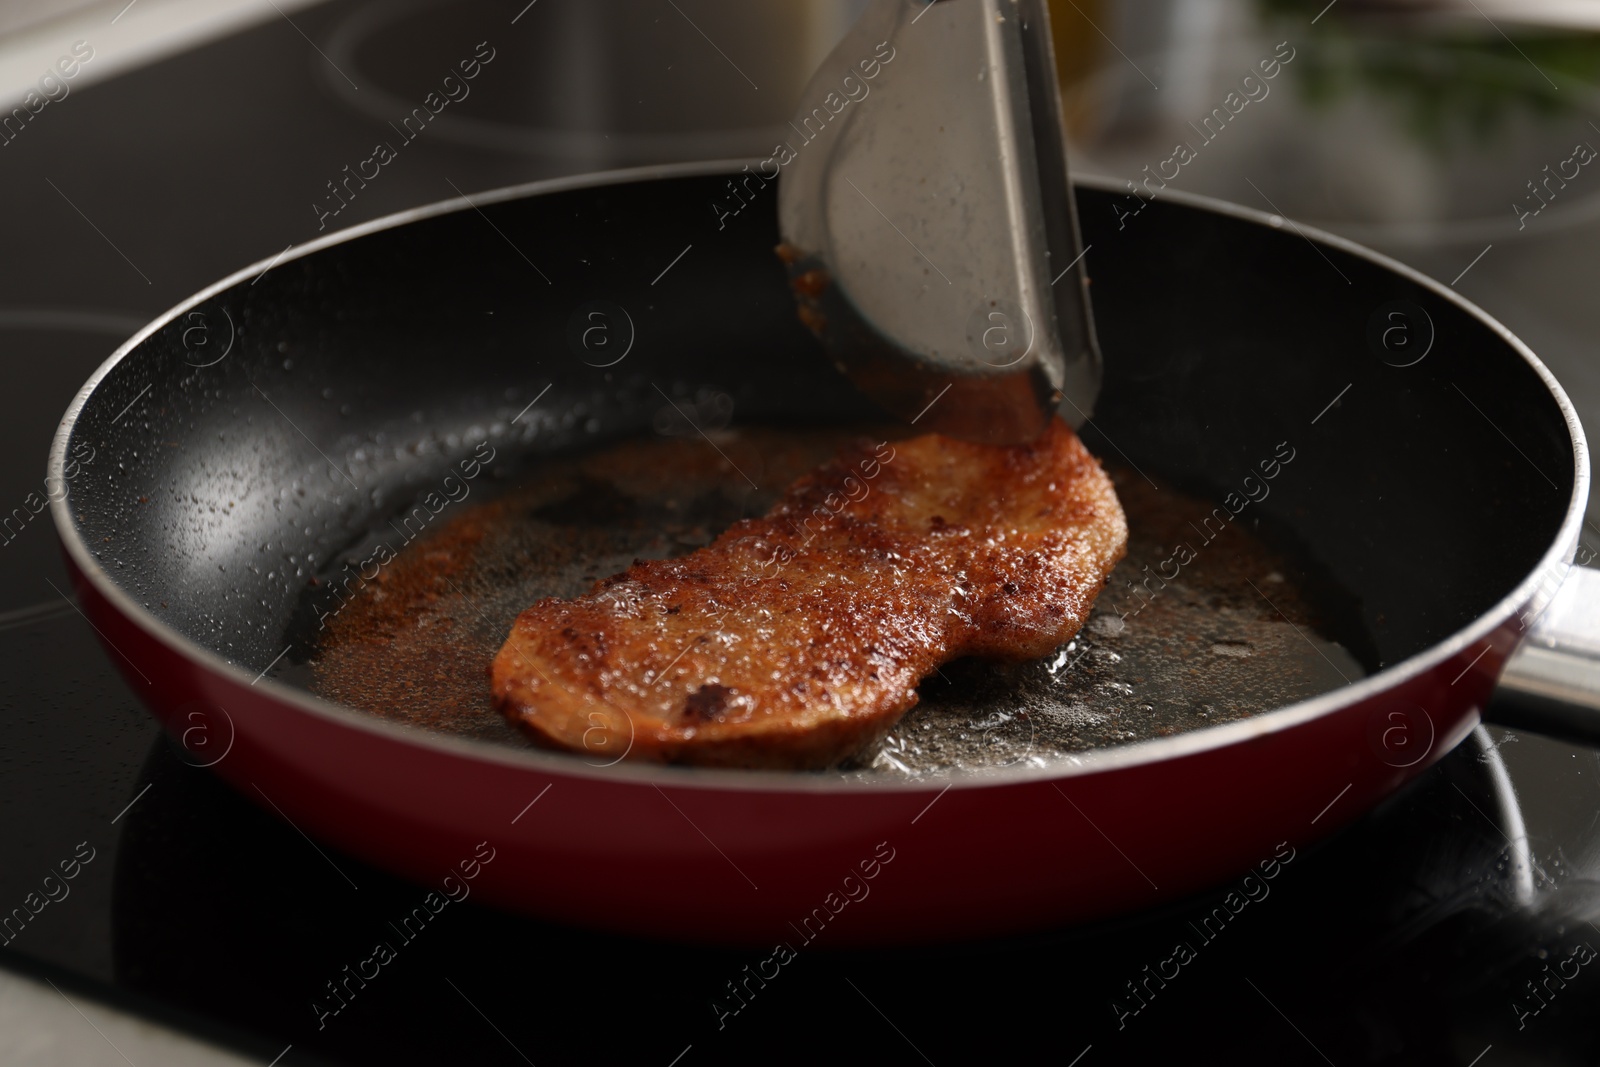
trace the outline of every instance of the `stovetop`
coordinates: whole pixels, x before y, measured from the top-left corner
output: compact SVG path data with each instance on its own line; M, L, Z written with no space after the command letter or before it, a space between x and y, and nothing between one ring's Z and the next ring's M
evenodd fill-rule
M0 918L22 907L27 921L4 929L0 963L78 997L107 1001L269 1063L530 1063L1003 1062L1044 1055L1065 1065L1116 1062L1507 1064L1600 1062L1600 965L1600 753L1529 735L1483 728L1400 795L1323 845L1289 850L1273 878L1116 921L980 943L887 951L808 949L773 981L743 984L763 954L626 939L508 915L468 902L431 926L370 984L346 987L344 1010L326 1017L314 1007L424 891L318 845L221 783L160 732L110 665L69 591L43 498L44 458L58 416L87 375L140 324L221 275L316 235L327 184L381 140L383 100L405 100L412 56L468 54L489 39L498 55L474 90L547 84L517 71L573 62L556 0L540 5L476 3L429 14L422 43L371 4L337 2L315 7L73 93L0 151L6 241L0 302L1 411L0 661ZM484 105L437 138L421 137L339 213L339 226L452 195L619 162L663 149L626 118L552 138L518 133L540 109ZM1584 415L1600 414L1600 367L1585 340L1600 323L1589 294L1599 268L1588 223L1499 250L1460 288L1521 330L1574 391ZM766 115L756 108L690 145L736 146ZM1456 252L1421 250L1413 258L1438 272ZM686 34L673 3L657 14Z

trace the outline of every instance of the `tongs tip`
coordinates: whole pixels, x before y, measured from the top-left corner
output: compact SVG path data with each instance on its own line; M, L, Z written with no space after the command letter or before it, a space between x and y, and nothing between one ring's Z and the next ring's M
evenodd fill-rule
M1088 417L1099 389L1100 369L1065 158L1065 140L1046 0L937 0L946 17L922 19L934 5L875 0L813 78L793 127L802 140L798 148L786 142L779 193L784 259L802 317L841 368L884 408L914 425L974 440L1010 443L1028 440L1044 430L1058 410L1076 426ZM1052 277L1050 263L1070 264Z

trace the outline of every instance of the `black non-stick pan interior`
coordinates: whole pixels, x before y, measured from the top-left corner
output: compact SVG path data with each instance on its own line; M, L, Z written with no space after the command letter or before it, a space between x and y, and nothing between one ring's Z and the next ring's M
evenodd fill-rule
M664 403L725 396L734 424L805 426L881 418L826 362L798 319L778 260L774 189L720 228L711 206L727 178L709 174L580 187L425 217L294 257L204 299L141 341L100 383L73 430L95 453L71 478L71 510L85 539L113 576L166 625L254 672L281 658L312 579L411 506L487 440L501 469L526 468L531 456L578 453L649 429ZM1552 543L1568 504L1574 459L1562 414L1537 373L1493 327L1428 288L1358 254L1308 240L1295 230L1161 200L1130 216L1125 195L1084 187L1078 193L1107 385L1085 441L1111 464L1210 501L1247 498L1250 528L1294 551L1338 597L1345 646L1371 671L1420 651L1477 617L1524 578ZM1295 457L1263 489L1262 466L1288 449ZM599 320L612 334L603 352L584 341L584 330Z

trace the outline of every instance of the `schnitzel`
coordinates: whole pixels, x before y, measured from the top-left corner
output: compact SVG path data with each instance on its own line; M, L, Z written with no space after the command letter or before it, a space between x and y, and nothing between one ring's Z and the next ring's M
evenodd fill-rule
M795 482L763 518L738 520L710 544L684 557L637 562L575 599L545 598L521 613L491 667L492 692L499 709L536 740L607 762L622 758L733 767L823 768L871 751L917 699L916 685L942 664L965 655L1020 661L1042 656L1076 635L1127 542L1126 521L1108 477L1070 428L1059 419L1034 442L1011 446L976 444L932 434L891 443L859 442Z

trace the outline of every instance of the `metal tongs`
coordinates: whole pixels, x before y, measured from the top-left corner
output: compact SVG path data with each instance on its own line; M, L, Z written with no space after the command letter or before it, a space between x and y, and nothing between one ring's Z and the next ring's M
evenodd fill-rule
M863 15L813 77L777 159L783 167L778 198L785 256L803 316L841 369L889 412L922 428L977 441L1015 444L1043 432L1057 409L1075 426L1088 419L1100 386L1101 364L1093 329L1074 204L1068 184L1063 123L1046 0L870 0Z

